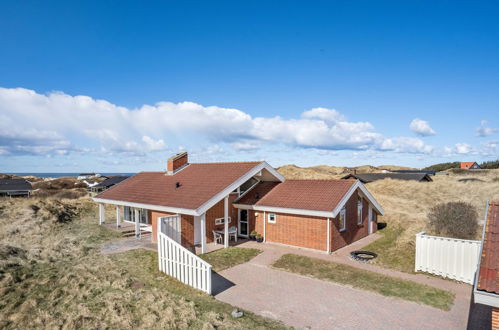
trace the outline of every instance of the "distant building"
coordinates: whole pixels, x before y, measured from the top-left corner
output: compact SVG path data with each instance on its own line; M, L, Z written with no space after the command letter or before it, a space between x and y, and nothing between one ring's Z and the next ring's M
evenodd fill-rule
M7 197L29 197L32 191L32 187L31 183L24 179L0 179L0 196Z
M434 176L436 173L436 171L426 170L392 170L389 172L398 173L422 173L427 174L431 176Z
M433 181L429 175L424 173L365 173L363 174L349 174L346 176L342 177L342 179L358 179L363 183L367 183L388 178L392 179L403 180L410 180L422 182L429 182Z
M125 180L126 179L130 177L126 176L118 175L120 176L114 176L109 178L104 181L92 186L88 188L89 191L93 193L99 193L106 190L115 185Z
M93 177L100 177L100 174L92 173L83 173L79 174L77 178L78 180L82 180L89 179Z
M460 168L463 169L480 169L480 166L475 162L461 162L460 164Z

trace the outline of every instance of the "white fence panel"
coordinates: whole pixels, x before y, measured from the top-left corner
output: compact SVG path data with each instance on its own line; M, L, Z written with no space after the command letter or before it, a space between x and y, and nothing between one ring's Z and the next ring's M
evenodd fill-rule
M427 235L423 232L416 235L416 250L415 271L422 271L463 282L472 284L474 280L474 276L477 269L478 262L481 244L481 241L469 240L432 236Z
M166 234L162 229L163 221L158 221L158 254L159 270L175 278L183 283L207 293L211 295L212 289L212 266L208 263L191 252Z

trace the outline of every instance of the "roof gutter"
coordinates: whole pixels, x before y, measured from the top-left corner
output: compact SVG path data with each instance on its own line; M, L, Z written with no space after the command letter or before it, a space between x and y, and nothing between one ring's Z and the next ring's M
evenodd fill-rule
M494 293L487 292L482 290L478 290L478 284L480 273L481 257L483 253L484 241L487 226L487 222L489 207L489 202L487 199L486 205L482 235L481 245L479 257L478 261L477 270L475 274L475 278L473 288L474 302L494 307L499 308L499 295Z
M105 199L94 197L92 198L95 202L115 205L126 206L145 209L165 212L179 214L183 214L195 216L201 215L197 213L196 210L190 209L162 206L147 204L132 202L115 200Z
M236 208L241 209L270 212L290 214L304 215L320 217L333 217L333 212L327 211L310 210L304 209L299 209L279 207L257 205L237 204L237 203L232 205Z

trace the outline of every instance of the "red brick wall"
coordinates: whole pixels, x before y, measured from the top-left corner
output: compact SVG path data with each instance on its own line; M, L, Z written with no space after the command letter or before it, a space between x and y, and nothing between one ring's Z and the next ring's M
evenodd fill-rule
M369 204L366 198L363 198L363 204L362 217L363 219L362 224L358 225L357 212L358 191L351 196L346 205L346 230L340 233L339 215L335 218L333 220L331 239L331 250L333 251L352 243L368 235L369 233L368 212ZM375 211L373 208L373 228L375 233L377 227L377 216Z
M194 247L194 217L188 215L180 214L181 218L181 241L183 246L190 248ZM158 217L170 216L176 214L164 212L154 211L149 210L149 217L152 227L152 236L151 238L152 242L157 242L157 221Z
M215 219L224 217L224 201L223 199L216 204L206 212L206 237L208 243L213 242L213 230L223 230L225 225L215 225ZM238 227L238 213L237 209L233 207L232 202L237 198L237 194L230 194L229 199L228 216L231 217L231 222L229 223L229 227L234 226Z
M269 223L266 218L266 241L320 250L326 250L327 246L327 222L325 217L316 217L278 213L274 213L277 215L276 223ZM259 220L263 225L263 212L260 212ZM268 212L265 212L265 217L268 218ZM260 232L263 234L263 227Z
M499 330L499 308L495 308L492 310L491 323L491 329L494 330Z

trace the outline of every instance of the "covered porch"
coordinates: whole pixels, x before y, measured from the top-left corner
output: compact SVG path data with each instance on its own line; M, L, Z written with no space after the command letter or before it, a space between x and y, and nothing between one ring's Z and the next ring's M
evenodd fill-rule
M232 207L229 194L220 201L220 207L217 215L210 209L200 215L181 213L174 213L156 210L143 205L135 205L131 203L120 202L120 204L98 202L98 208L99 224L122 233L124 237L133 237L138 240L145 238L150 238L149 242L156 245L159 230L185 247L199 254L208 252L238 244L243 238L239 237L238 225L239 219L232 219L228 207ZM212 237L214 242L208 242L207 237L211 241ZM114 212L110 213L110 206Z

